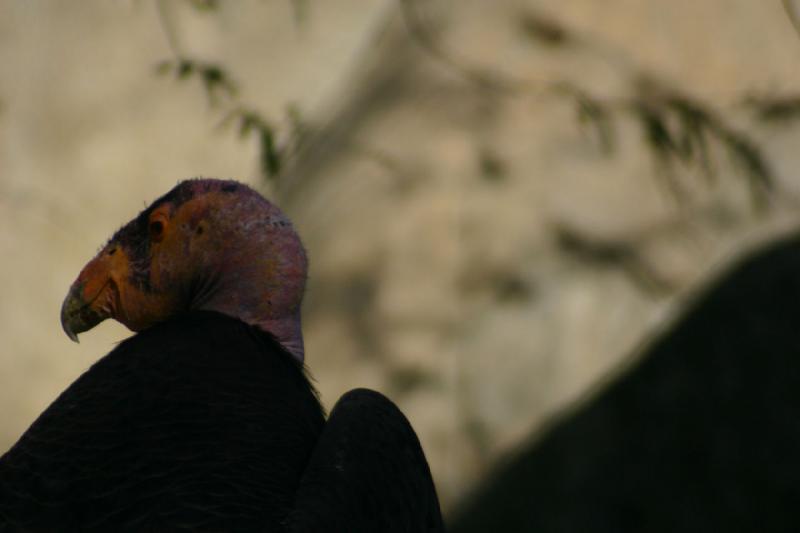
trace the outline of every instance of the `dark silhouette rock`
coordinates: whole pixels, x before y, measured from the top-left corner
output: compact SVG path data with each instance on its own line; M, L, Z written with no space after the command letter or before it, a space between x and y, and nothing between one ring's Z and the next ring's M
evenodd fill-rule
M653 342L641 358L630 368L585 403L563 416L542 436L521 449L455 510L450 532L589 532L796 531L800 493L800 237L795 236L767 246L744 260L701 294L674 325Z

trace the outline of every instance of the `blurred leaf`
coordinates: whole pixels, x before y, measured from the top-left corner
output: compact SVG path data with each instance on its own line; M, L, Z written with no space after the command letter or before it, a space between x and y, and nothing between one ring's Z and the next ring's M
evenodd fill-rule
M189 59L181 58L171 61L163 61L157 64L155 70L157 75L163 75L172 72L178 80L186 80L196 75L198 76L211 104L217 104L220 95L225 95L232 98L237 90L236 86L230 79L223 68L216 64L204 63Z
M202 69L202 75L205 83L210 87L217 85L228 83L222 71L219 67L213 66Z
M676 173L673 164L676 157L686 162L694 152L691 148L690 137L683 135L683 147L670 130L668 124L670 108L657 99L650 98L636 101L633 106L635 115L640 122L646 145L650 150L657 164L657 171L655 176L661 180L666 188L679 203L685 203L688 199L687 194Z
M274 177L280 172L281 164L280 156L276 148L273 131L267 127L262 127L259 132L260 136L261 164L261 169L264 175L270 177Z
M709 113L699 105L686 98L678 96L674 96L667 101L667 105L674 111L677 116L680 127L679 138L677 142L678 152L683 160L687 162L698 161L708 182L714 182L714 167L710 156L706 132L711 127L713 120Z
M670 134L664 119L663 112L655 107L645 104L638 105L637 113L640 120L647 143L658 153L664 156L668 156L677 151L675 143Z
M209 11L216 10L220 4L220 0L188 0L189 5L197 10L202 11Z
M751 196L754 206L757 210L765 210L768 206L767 202L769 194L773 189L774 182L771 170L757 145L743 135L732 131L726 131L721 134L725 145L728 149L734 161L743 167L750 186Z
M597 100L592 98L582 93L576 96L577 112L579 122L583 124L588 125L594 130L600 143L602 151L607 155L613 153L615 146L615 136L613 126L611 113Z
M673 156L679 152L678 147L667 126L664 110L653 104L648 102L638 101L634 107L636 116L640 121L646 144L657 159L663 164L669 164Z
M525 36L529 39L548 46L562 46L568 44L571 39L569 34L565 28L558 22L553 19L543 15L529 11L521 14L518 19L520 28Z
M249 135L252 130L258 127L260 122L260 118L256 115L252 113L247 112L243 112L240 116L239 129L239 136L243 138Z
M194 73L195 65L192 61L183 59L179 61L175 69L175 72L178 79L185 79Z
M201 68L200 71L204 87L210 99L214 100L221 93L232 97L236 92L236 86L219 66L215 65L206 65Z
M792 96L755 96L747 98L744 102L745 105L753 109L759 119L768 122L786 122L800 119L800 96L794 95Z
M227 127L233 120L237 122L239 138L245 138L254 133L258 136L259 150L259 167L265 177L274 178L279 174L282 167L282 152L275 141L276 135L274 128L256 111L237 108L227 113L221 122L219 127Z

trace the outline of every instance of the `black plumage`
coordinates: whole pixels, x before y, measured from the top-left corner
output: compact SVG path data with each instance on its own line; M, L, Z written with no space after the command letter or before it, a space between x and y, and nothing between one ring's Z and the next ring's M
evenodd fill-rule
M395 405L377 393L363 390L352 391L337 404L326 424L318 398L301 365L266 332L215 311L195 311L170 319L124 341L70 386L36 421L12 449L0 459L0 531L303 531L392 532L443 531L432 479L415 434Z
M345 394L333 408L330 418L306 469L297 494L296 505L291 518L292 532L353 531L352 524L359 524L359 531L376 531L438 532L444 530L437 498L424 455L413 429L398 408L383 395L368 389L356 389Z

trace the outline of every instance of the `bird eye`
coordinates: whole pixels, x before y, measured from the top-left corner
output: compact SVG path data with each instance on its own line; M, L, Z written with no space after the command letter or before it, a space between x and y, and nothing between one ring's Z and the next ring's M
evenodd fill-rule
M150 222L149 231L151 238L155 239L159 239L163 234L164 229L164 225L163 221L159 220L154 220Z
M117 250L116 247L114 247L109 250L108 249L107 255L111 256L114 255Z

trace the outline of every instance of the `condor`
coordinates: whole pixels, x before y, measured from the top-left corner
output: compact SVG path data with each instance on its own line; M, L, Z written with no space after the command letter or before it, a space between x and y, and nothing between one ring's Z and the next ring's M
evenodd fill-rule
M440 532L443 528L437 496L425 457L413 429L398 408L380 393L364 389L350 391L337 402L327 419L305 371L300 312L308 265L300 239L284 214L251 188L233 181L203 179L183 181L117 232L80 273L64 301L61 316L63 328L72 339L110 317L138 332L101 359L57 398L0 460L0 531L135 531Z

